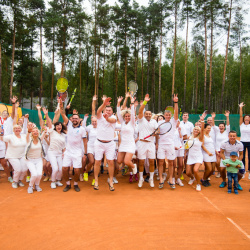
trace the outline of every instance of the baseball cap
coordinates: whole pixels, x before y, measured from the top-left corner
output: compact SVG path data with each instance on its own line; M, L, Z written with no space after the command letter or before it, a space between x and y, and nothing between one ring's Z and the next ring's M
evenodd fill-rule
M238 156L237 152L234 151L230 153L230 156Z

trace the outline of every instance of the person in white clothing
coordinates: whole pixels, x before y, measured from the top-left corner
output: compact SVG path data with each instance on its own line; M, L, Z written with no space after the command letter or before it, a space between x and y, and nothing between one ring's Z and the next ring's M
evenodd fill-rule
M160 135L156 143L156 148L158 148L157 152L157 156L159 167L158 165L159 171L159 175L160 179L159 188L163 188L163 165L166 157L168 161L169 183L170 186L173 190L175 187L175 180L173 180L174 168L173 161L174 163L175 157L174 135L175 134L176 128L178 121L178 99L177 94L173 96L174 108L174 116L175 117L171 118L171 111L167 110L165 111L164 116L165 120L158 122L159 128L160 131L160 125L166 122L171 123L172 127L170 131L166 134ZM158 132L161 133L161 131Z
M189 116L188 112L184 112L182 116L182 121L180 122L180 126L185 128L187 134L187 138L188 137L192 134L194 127L193 123L189 121L188 122Z
M147 103L150 99L148 94L146 94L143 102L140 107L138 117L138 122L139 140L137 144L138 155L139 163L139 178L138 187L142 187L144 180L143 176L144 166L145 159L148 158L149 164L149 170L150 174L149 183L151 187L154 187L154 171L155 149L155 142L154 144L155 138L152 136L148 137L150 138L144 139L144 138L153 133L158 127L156 120L152 119L152 115L151 111L145 111L143 115L143 112L145 107Z
M134 138L135 128L135 113L134 106L135 98L130 95L131 103L131 111L126 109L122 111L121 112L120 105L120 104L123 99L123 97L119 97L118 99L117 106L117 112L118 118L121 124L121 130L120 134L121 138L121 142L119 146L117 161L118 164L124 163L126 165L131 169L133 169L133 174L136 175L137 171L137 165L132 163L132 158L135 153L135 142Z
M245 156L246 154L246 149L248 152L248 159L250 159L250 115L244 115L244 118L243 115L243 110L242 110L245 105L243 102L239 104L240 112L240 118L239 123L240 127L241 137L240 141L241 141L244 147L243 154L243 158L242 160L243 164L245 167L246 168L245 164L246 164ZM250 171L250 167L249 160L248 161L248 171ZM250 173L248 177L250 180Z
M8 143L8 146L5 158L6 159L8 160L14 169L14 173L12 187L17 189L18 185L22 187L25 185L22 182L22 181L27 172L27 168L24 155L25 155L25 151L27 143L26 140L26 135L22 134L21 135L22 127L18 125L14 125L13 127L13 131L14 133L9 135L1 136L0 139L1 140Z
M109 183L108 181L110 191L114 191L113 181L114 171L114 163L115 147L114 136L116 124L116 116L113 115L113 110L110 104L111 99L109 96L108 98L104 97L102 105L97 109L97 138L95 142L95 160L94 171L95 181L94 190L99 190L98 175L100 171L100 167L103 156L105 153L107 159L109 175Z
M82 142L84 145L84 151L87 152L87 145L86 130L80 124L80 118L78 114L73 113L72 118L72 123L65 114L65 111L61 102L60 105L60 111L65 124L67 124L67 138L66 151L64 152L63 163L63 176L66 182L66 186L63 191L66 192L70 190L71 188L69 177L69 170L71 166L72 165L73 165L74 171L74 190L77 192L81 191L78 185L78 183L80 174L80 170L82 167ZM87 154L86 152L85 156L85 158Z
M42 177L43 165L43 161L42 157L45 156L44 149L43 151L42 141L45 135L46 131L44 131L40 139L39 135L39 131L37 127L36 128L34 124L29 124L28 127L28 132L26 136L26 140L28 145L26 149L25 157L27 166L31 174L31 176L28 189L28 193L31 194L33 193L33 187L35 183L35 189L37 192L41 192L42 190L39 185Z
M193 133L191 137L193 140L193 146L189 149L186 168L186 173L188 177L190 177L189 183L187 184L192 185L196 178L197 183L196 188L197 191L201 191L201 185L199 174L199 169L202 163L203 163L202 146L204 139L204 119L206 115L205 111L200 118L201 125L201 129L199 126L194 127Z

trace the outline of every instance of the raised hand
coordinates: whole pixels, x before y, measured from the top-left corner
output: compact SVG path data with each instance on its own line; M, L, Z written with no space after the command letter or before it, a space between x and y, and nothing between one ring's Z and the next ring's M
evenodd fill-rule
M224 115L227 117L229 117L230 111L226 110Z
M104 94L102 98L103 104L107 98L106 94L105 96Z
M83 116L88 117L90 115L87 113Z
M120 104L123 99L123 97L121 96L119 96L117 102L118 100L118 104L119 102Z
M28 119L29 118L29 114L25 114L25 116L24 117Z
M10 99L12 103L17 103L15 102L19 99L15 96L14 96L11 98Z
M111 99L112 98L108 97L103 101L103 103L105 106L109 106L110 104Z
M212 112L211 115L212 118L215 118L216 117L216 113L214 112Z
M35 127L33 123L28 123L27 125L28 133L31 133L34 127Z
M178 102L178 94L174 94L173 100L175 103Z
M47 115L48 114L48 110L44 107L42 108L44 115Z
M131 96L130 92L127 92L125 96L127 98Z
M17 101L15 105L16 108L20 107L19 106L19 102Z
M73 109L73 114L78 114L78 111L75 109Z
M66 109L70 109L71 105L70 102L66 107Z
M38 103L36 106L36 107L38 110L42 108L41 107Z
M92 100L95 101L97 100L97 95L94 95Z
M106 114L103 114L103 117L107 120L109 118L108 114L104 113Z
M245 106L244 102L243 102L239 104L239 107L242 108Z
M149 94L146 94L144 99L147 103L148 102L150 101Z
M131 103L135 103L136 97L134 97L130 96L131 102Z

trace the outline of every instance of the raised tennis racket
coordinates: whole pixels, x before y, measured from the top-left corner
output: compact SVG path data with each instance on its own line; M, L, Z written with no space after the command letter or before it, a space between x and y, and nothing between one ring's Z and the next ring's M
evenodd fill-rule
M74 99L76 92L77 88L75 88L72 94L69 104L71 104L73 99Z
M58 79L57 83L56 88L58 92L63 93L67 91L68 87L68 80L64 77L62 77Z
M138 86L136 82L132 80L131 80L128 85L128 89L132 97L134 97L136 95L138 88Z
M163 135L169 132L172 128L172 124L169 122L164 122L162 123L161 123L155 131L151 134L145 137L144 140L156 134L161 135Z
M194 138L191 138L185 142L184 147L186 149L190 149L194 144Z

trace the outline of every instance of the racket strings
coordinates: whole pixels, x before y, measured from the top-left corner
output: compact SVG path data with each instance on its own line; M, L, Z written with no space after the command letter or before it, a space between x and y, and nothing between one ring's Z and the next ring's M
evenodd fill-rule
M172 126L172 124L168 122L167 123L163 123L163 124L159 126L159 132L160 136L161 134L165 134L169 132L171 130Z

